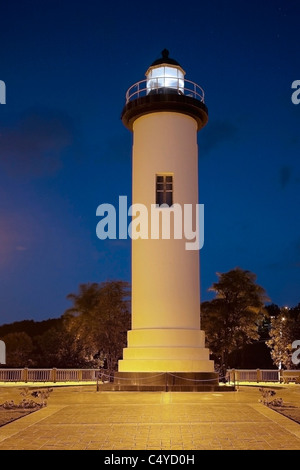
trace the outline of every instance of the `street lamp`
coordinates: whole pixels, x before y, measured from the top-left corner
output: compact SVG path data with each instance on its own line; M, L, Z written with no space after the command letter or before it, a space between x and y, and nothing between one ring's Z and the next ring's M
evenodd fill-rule
M284 315L281 317L280 330L280 338L282 338L282 326L283 322L287 321L286 320L286 317ZM279 370L283 369L282 368L282 362L280 359L279 366ZM284 307L283 310L287 311L289 309L288 307ZM281 350L280 353L280 357L281 359L282 352Z

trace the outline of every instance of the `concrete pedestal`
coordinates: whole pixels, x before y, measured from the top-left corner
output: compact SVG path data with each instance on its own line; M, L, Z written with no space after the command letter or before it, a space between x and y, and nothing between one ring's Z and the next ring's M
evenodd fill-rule
M128 348L124 349L123 360L119 361L119 372L151 372L155 373L170 372L174 373L181 372L210 373L214 372L214 363L209 358L209 351L205 346L205 337L204 332L200 330L174 329L160 329L148 329L132 330L128 332Z
M233 391L234 387L219 385L218 374L214 372L188 372L166 373L126 372L116 372L113 383L106 384L102 384L98 387L100 391L151 391L180 392L189 391L193 392L210 391Z

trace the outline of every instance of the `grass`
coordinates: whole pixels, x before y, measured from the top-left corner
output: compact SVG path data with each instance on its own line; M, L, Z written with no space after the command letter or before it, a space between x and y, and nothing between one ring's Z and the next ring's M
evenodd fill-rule
M296 422L299 424L300 424L300 408L292 405L284 405L281 407L271 407L273 410Z
M35 388L21 387L10 388L0 387L0 427L4 426L31 413L40 409L43 404L44 400L44 395L34 396L31 394L37 390ZM13 401L15 406L11 407L7 407L8 402L9 403ZM35 405L35 403L40 405L36 407L31 405ZM42 390L42 394L46 393L46 389L44 393ZM6 403L5 407L2 405Z
M295 384L290 384L274 387L264 386L260 388L261 396L263 401L266 406L268 401L269 402L268 406L273 410L294 421L300 425L300 389L299 385Z
M0 408L0 427L4 426L9 423L16 420L21 418L35 411L37 410L22 410L18 409L12 410L6 410L2 408Z

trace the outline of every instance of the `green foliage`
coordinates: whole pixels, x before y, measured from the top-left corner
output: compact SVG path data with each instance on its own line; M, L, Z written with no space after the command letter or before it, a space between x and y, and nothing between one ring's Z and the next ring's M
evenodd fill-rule
M100 367L105 362L110 370L115 370L118 360L122 355L122 350L126 345L127 331L130 327L130 291L128 283L120 281L80 284L78 293L70 293L67 297L74 304L58 319L53 319L42 322L26 321L0 326L1 339L5 341L7 348L7 367L24 367L24 366L47 368L77 368Z
M67 324L62 323L60 328L52 328L44 333L43 335L35 339L39 353L38 359L35 361L39 367L53 368L51 367L62 368L83 368L88 366L89 362L86 357L84 341L79 337L76 334Z
M38 390L31 392L29 388L25 388L21 390L20 394L23 399L19 403L15 403L14 400L9 400L0 405L0 407L6 410L21 409L33 409L31 410L42 408L47 406L47 402L51 393L53 392L53 389L48 388L46 389ZM39 401L31 400L31 396L39 399Z
M209 348L220 361L220 365L227 369L228 366L228 355L234 351L258 339L259 337L259 328L266 314L264 307L265 302L269 300L264 289L256 283L256 275L248 271L243 270L238 267L226 273L217 273L219 279L209 290L216 294L216 298L211 301L202 303L201 309L202 327L205 331Z
M271 356L275 365L278 367L289 369L297 369L297 367L292 361L292 352L293 354L292 344L294 340L300 340L300 304L292 309L282 308L279 315L275 316L271 319L270 340L266 343L271 350Z
M11 333L15 333L24 332L32 338L39 336L43 334L51 328L59 327L62 321L59 317L54 319L50 319L42 321L26 320L22 321L14 322L10 324L5 324L0 326L0 336L1 338Z
M276 391L271 389L265 388L261 387L263 388L259 388L259 390L262 396L262 399L258 401L269 407L279 407L283 406L283 399L281 398L272 398L276 396Z
M122 351L126 344L127 331L130 327L130 292L128 283L120 281L114 281L97 284L84 284L80 285L78 294L71 294L67 297L73 302L73 307L67 310L63 316L68 325L68 327L77 331L77 337L83 338L85 344L88 349L87 354L91 357L97 357L99 361L99 366L105 359L108 369L112 371L116 368L118 360L122 355Z
M30 356L33 350L33 344L32 340L28 334L24 332L19 332L17 333L11 333L3 337L3 341L5 342L6 346L6 360L7 366L12 367L25 367L31 364Z

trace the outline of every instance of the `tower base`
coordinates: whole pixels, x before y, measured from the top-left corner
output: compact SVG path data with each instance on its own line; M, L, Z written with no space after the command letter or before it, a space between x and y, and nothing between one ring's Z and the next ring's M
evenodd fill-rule
M162 373L144 372L115 372L114 383L104 383L99 386L99 391L136 391L134 392L147 391L176 392L201 392L224 391L234 391L234 387L223 385L219 385L218 374L214 372L186 372L170 373L166 372Z
M181 329L157 328L155 329L148 329L130 330L128 333L128 347L123 350L123 359L119 361L118 370L123 373L151 373L152 376L158 374L166 372L176 374L177 372L186 373L214 373L214 362L209 359L209 351L205 346L205 338L204 331L193 329Z

